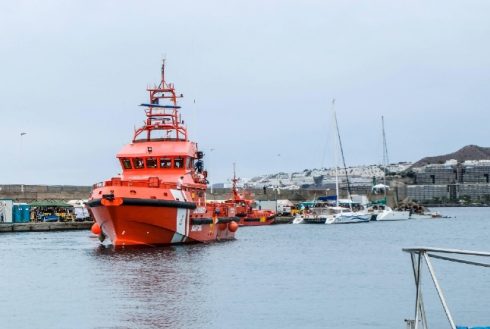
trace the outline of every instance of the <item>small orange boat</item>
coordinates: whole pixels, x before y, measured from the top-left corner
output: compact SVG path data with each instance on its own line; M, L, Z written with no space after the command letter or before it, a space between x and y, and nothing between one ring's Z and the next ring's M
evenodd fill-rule
M236 176L235 169L234 170L234 175L232 181L232 199L224 201L227 206L236 206L236 216L240 218L239 226L255 226L268 225L273 224L276 216L275 212L267 210L254 209L254 205L255 201L251 199L247 199L244 195L238 192L237 184L239 180Z
M206 204L207 172L204 168L203 152L199 151L197 143L189 141L187 130L179 114L177 102L183 95L177 95L173 84L165 82L165 62L163 62L160 85L147 89L150 97L148 104L140 104L145 107L146 120L144 125L135 131L132 143L124 146L117 156L122 168L121 175L94 185L87 205L101 230L100 238L109 238L114 246L147 245L160 245L204 242L233 239L240 219L236 215L236 206L232 204Z

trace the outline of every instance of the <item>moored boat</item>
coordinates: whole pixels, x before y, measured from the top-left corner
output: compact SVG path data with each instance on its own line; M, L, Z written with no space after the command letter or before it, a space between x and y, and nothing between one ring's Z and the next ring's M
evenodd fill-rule
M380 204L380 209L377 215L375 220L378 221L391 221L402 220L406 220L410 219L410 212L408 211L402 211L394 210L390 207L386 206L381 206Z
M198 150L198 144L189 140L187 129L180 115L177 100L184 95L175 93L174 84L165 82L165 61L162 65L160 85L146 89L149 93L149 103L141 104L145 109L146 120L144 125L135 131L132 142L121 149L117 156L122 168L122 174L95 185L87 204L96 222L100 226L102 239L108 237L114 246L145 245L163 245L179 243L193 243L220 240L233 239L238 226L235 205L206 204L207 172L204 168L203 160L204 154Z
M330 207L330 211L334 213L327 217L324 223L327 224L344 224L370 222L372 215L360 204L355 204L352 199L352 195L347 170L340 134L336 113L334 108L335 100L332 100L332 108L333 120L335 127L337 143L335 153L335 158L336 194L335 207ZM339 200L340 193L339 192L339 183L337 159L338 159L338 152L340 152L342 160L347 186L348 199L343 201Z
M269 210L256 209L254 206L254 200L245 197L244 194L239 193L238 190L237 184L239 180L236 176L235 167L234 170L234 175L232 181L232 198L223 203L236 208L236 216L240 218L239 222L239 226L255 226L270 225L274 223L276 215L276 212Z
M381 117L382 126L383 148L383 184L377 184L372 187L373 192L382 191L384 195L384 197L379 204L376 205L376 209L374 209L375 219L377 221L387 221L408 220L410 217L410 212L405 210L395 210L387 206L387 191L389 187L386 183L387 169L389 162L388 151L387 147L384 120L384 116Z
M328 218L325 224L344 224L363 223L368 223L371 219L371 214L360 210L356 211L350 209L339 207L335 208L340 208L335 216Z
M304 209L302 217L302 223L309 224L325 224L327 220L334 217L337 213L335 210L335 208L323 202L316 202L310 207Z

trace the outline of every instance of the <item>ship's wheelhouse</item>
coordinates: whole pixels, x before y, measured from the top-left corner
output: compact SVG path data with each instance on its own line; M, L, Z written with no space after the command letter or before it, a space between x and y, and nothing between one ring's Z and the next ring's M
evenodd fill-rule
M120 157L119 160L123 171L132 170L139 170L143 169L154 170L183 170L185 171L194 169L195 158L188 156L167 156L128 156Z

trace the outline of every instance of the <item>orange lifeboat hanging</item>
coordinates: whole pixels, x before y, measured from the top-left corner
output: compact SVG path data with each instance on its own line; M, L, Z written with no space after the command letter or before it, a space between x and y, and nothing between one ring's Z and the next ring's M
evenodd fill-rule
M146 119L144 125L135 131L132 142L121 149L117 156L122 168L122 175L94 185L87 205L90 209L100 230L100 234L110 239L114 246L147 245L165 245L169 244L205 242L230 239L234 238L237 223L240 219L235 214L235 205L231 204L221 205L218 215L213 205L206 205L207 172L204 168L204 153L198 150L198 144L188 140L188 132L180 115L177 100L184 95L175 93L174 84L165 82L165 60L162 65L160 85L148 89L150 102L141 104L145 109Z

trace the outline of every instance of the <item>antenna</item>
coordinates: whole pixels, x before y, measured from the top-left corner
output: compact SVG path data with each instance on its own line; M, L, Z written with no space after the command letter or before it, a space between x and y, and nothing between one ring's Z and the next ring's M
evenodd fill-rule
M165 86L165 64L166 60L165 55L162 60L161 77L161 86L159 87L164 88Z
M237 187L237 183L239 180L240 179L236 178L236 164L234 161L233 166L233 172L232 187L233 195L235 200L241 199L238 193Z

